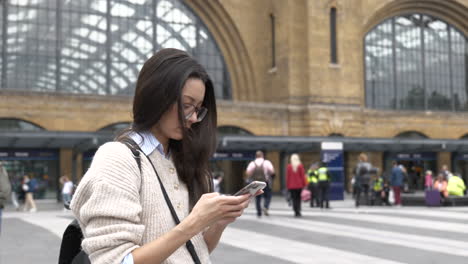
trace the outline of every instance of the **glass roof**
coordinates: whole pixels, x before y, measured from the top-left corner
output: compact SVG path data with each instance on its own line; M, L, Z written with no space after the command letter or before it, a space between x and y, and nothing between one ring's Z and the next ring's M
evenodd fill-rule
M182 49L193 55L207 70L214 82L216 97L226 99L231 99L230 81L223 57L215 41L201 20L180 0L75 0L71 1L27 0L11 0L0 3L0 9L6 9L7 17L0 16L1 23L7 25L6 32L0 32L3 40L0 45L4 55L1 58L1 88L45 92L58 92L82 94L93 94L132 95L138 73L145 61L157 50L168 47Z

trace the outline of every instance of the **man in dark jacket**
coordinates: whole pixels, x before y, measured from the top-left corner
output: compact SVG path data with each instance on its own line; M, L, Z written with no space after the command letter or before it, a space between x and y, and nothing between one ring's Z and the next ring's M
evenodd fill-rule
M372 167L372 165L368 162L368 158L366 154L362 153L359 156L359 161L355 169L355 181L354 185L355 191L355 207L359 207L360 203L361 193L364 192L365 204L369 206L369 194L371 174L376 172L376 169Z
M6 203L6 201L9 196L11 191L11 187L6 169L4 167L2 162L0 162L0 233L1 233L2 213L4 206Z

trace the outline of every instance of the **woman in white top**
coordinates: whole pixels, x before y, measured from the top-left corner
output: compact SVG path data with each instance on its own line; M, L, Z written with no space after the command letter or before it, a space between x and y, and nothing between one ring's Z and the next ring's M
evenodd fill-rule
M60 182L62 185L62 197L64 204L69 204L71 200L73 191L73 183L67 176L63 176L60 178Z
M89 256L92 263L195 263L185 243L190 239L201 263L211 263L209 255L217 245L225 227L242 214L250 199L250 195L236 196L221 196L217 193L212 192L212 178L209 168L209 159L215 151L217 118L215 96L212 82L203 67L185 52L174 49L163 49L151 57L144 65L138 77L133 104L133 123L131 129L124 132L117 139L131 138L138 144L141 154L141 165L140 169L131 150L121 142L112 142L104 144L98 150L89 169L79 185L71 203L71 207L84 233L83 249ZM176 224L162 193L158 177L161 181L181 223Z

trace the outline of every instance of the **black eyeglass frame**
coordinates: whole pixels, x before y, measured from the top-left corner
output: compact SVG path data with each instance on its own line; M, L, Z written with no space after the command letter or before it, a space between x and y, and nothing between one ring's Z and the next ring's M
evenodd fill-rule
M203 120L206 115L208 111L208 109L207 108L202 106L198 107L192 104L188 103L184 103L183 105L184 115L185 120L188 120L195 112L197 116L197 122L199 122ZM189 112L188 110L188 114L186 109L188 109L191 108Z

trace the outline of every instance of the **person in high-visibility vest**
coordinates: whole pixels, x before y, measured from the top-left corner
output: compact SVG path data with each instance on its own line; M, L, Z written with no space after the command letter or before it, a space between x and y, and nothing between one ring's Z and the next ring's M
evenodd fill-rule
M453 174L453 176L448 180L447 189L449 195L458 196L463 196L466 189L465 183L464 182L462 178L457 174Z
M307 176L308 188L311 191L310 207L314 207L314 201L317 207L321 206L320 205L319 201L318 188L318 170L317 172L318 167L316 163L313 163L307 172Z
M324 163L322 163L320 167L320 168L317 169L318 179L318 186L320 197L320 207L329 209L329 193L328 195L329 190L331 177L330 177L328 169Z
M383 200L382 197L384 194L382 194L383 190L383 180L381 176L376 175L371 184L372 188L371 205L373 205L375 204L375 200L379 199L380 201L380 203L381 205Z

